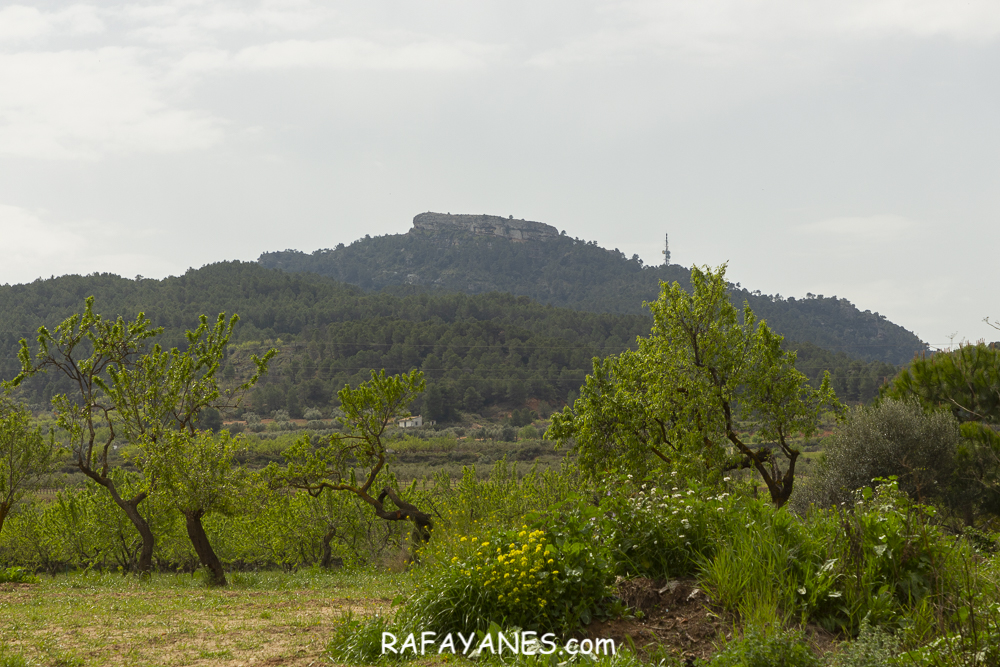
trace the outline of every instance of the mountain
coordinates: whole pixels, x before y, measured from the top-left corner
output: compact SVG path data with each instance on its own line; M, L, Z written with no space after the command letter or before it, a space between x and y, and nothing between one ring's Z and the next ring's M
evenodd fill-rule
M596 313L648 314L642 304L658 297L660 281L687 283L690 269L676 265L645 266L637 256L629 258L616 248L611 250L567 235L544 223L492 216L425 213L414 217L414 227L406 234L366 237L346 246L317 250L309 254L295 250L265 253L257 260L261 266L295 273L310 272L355 285L369 291L412 285L436 292L456 291L474 295L496 291L527 296L542 303ZM818 296L801 299L767 295L734 284L731 298L740 306L745 300L759 317L791 341L811 343L826 350L843 353L862 360L904 364L928 347L916 335L875 312L861 311L844 298Z
M370 371L384 368L391 374L422 368L430 382L423 404L414 407L428 418L448 419L457 410L475 412L487 409L556 408L572 398L591 369L591 359L622 351L633 344L637 336L650 334L650 317L632 313L596 313L544 305L525 296L497 293L474 295L398 285L393 292L366 292L355 286L312 274L293 274L242 262L222 262L161 280L123 278L112 274L69 275L22 285L0 286L0 379L11 379L20 370L16 356L21 338L32 339L39 326L53 327L82 308L87 296L95 296L95 312L107 317L134 318L140 311L165 330L159 340L165 347L184 346L184 331L195 326L201 314L237 313L241 316L222 377L237 382L250 370L249 355L275 346L281 351L248 403L263 416L282 409L299 418L310 407L327 413L336 405L336 390L368 378ZM849 400L869 400L886 377L898 370L885 362L865 361L803 343L798 345L798 367L815 383L829 369L838 395ZM21 385L20 396L42 410L54 394L73 391L67 380L56 374L41 374Z
M238 313L241 317L223 376L236 381L249 368L248 355L275 346L281 351L250 401L261 414L284 408L297 418L308 407L327 409L336 405L335 393L345 385L368 379L371 369L399 373L420 367L431 381L426 400L435 401L429 418L447 417L456 409L478 410L490 406L524 407L528 401L561 405L582 383L594 357L622 351L650 329L648 317L584 312L542 305L523 296L495 293L475 296L456 293L432 294L404 287L399 294L367 293L353 286L314 275L292 275L250 263L223 262L162 280L132 280L109 274L67 276L0 288L0 379L7 380L17 375L19 339L31 339L41 324L51 328L83 307L86 296L95 296L94 311L106 317L134 318L140 311L165 330L160 339L164 347L184 346L184 330L196 327L200 314ZM66 380L55 373L34 377L21 388L22 397L42 409L54 394L72 391Z

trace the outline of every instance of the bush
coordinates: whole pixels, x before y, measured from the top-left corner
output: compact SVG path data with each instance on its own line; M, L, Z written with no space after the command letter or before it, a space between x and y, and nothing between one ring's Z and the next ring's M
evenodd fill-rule
M695 572L700 561L711 554L716 543L717 525L729 494L724 492L717 495L706 487L684 484L674 475L670 486L656 486L650 481L635 487L624 478L608 486L614 489L600 504L607 518L602 537L610 548L617 574L628 577L642 576L654 579L665 579L691 575Z
M750 630L741 638L730 642L725 649L711 660L710 667L818 667L820 662L807 645L801 632L793 631L778 632L771 634L756 630Z
M892 635L877 627L870 626L867 618L862 621L859 637L855 641L846 642L839 647L839 651L829 660L830 667L881 667L894 664L899 653L899 641Z
M273 414L273 418L275 422L286 422L290 421L290 416L287 410L275 410Z
M595 540L597 510L575 499L552 508L543 514L531 515L519 529L491 532L482 537L461 537L453 555L425 564L425 571L430 572L406 607L407 617L426 629L442 633L487 630L491 624L540 631L567 632L577 630L605 611L609 602L608 587L614 577L606 555Z
M307 408L303 414L303 418L308 421L321 420L322 418L322 413L320 409L314 408Z
M916 401L885 400L879 404L855 410L829 441L824 456L808 491L795 500L798 507L811 501L825 507L852 502L854 490L870 485L874 478L896 476L901 489L920 502L944 494L952 482L956 452L960 437L958 423L951 414L943 411L926 415Z
M33 575L27 570L21 567L11 567L4 569L0 569L0 583L38 583L39 579Z
M536 440L540 437L538 429L532 425L529 424L519 429L517 435L518 439L523 440Z

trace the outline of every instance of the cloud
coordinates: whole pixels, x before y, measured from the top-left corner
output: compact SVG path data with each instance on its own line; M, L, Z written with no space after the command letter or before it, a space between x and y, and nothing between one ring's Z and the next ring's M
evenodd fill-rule
M143 65L134 49L111 47L102 49L50 52L23 52L0 57L0 139L0 153L25 157L55 159L95 159L105 156L141 152L168 153L208 148L222 139L222 122L205 112L172 108L155 70Z
M0 44L8 47L60 33L75 35L91 34L103 31L104 25L99 17L95 8L85 5L72 5L62 10L54 12L43 12L35 7L23 5L10 5L0 10Z
M114 272L130 277L139 273L151 278L182 273L183 267L150 255L134 252L131 247L116 248L115 245L134 246L136 240L149 235L141 231L112 229L100 224L59 224L48 220L46 213L0 203L0 236L4 243L5 257L0 281L12 284L30 282L38 278L75 273Z
M813 236L821 236L827 240L850 243L869 241L887 241L918 233L924 228L922 224L899 215L874 215L868 216L831 218L816 222L799 225L793 229L797 233Z
M543 67L592 63L626 59L663 59L717 65L738 65L748 59L768 58L791 59L835 45L839 49L854 50L868 41L897 37L921 39L936 38L975 42L996 39L1000 34L1000 3L982 0L957 3L946 0L827 0L805 3L788 0L705 0L694 2L651 0L610 0L592 3L593 15L601 18L556 46L544 46L527 58L527 64Z
M37 214L22 208L0 204L0 236L4 241L5 261L4 280L23 280L28 277L32 279L39 276L31 274L34 267L40 265L51 266L54 260L73 253L75 249L84 243L84 238L71 232L46 225Z
M232 64L242 68L261 69L291 68L296 67L362 70L448 70L475 68L484 64L484 57L497 50L474 42L455 42L414 39L386 44L369 39L344 38L319 41L293 40L269 43L240 50L232 59Z

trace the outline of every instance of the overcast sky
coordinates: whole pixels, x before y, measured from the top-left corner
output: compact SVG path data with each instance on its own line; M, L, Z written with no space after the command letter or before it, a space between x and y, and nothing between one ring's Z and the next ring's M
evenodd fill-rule
M663 235L669 233L674 263L729 264L729 279L766 293L836 295L883 314L935 346L965 339L1000 339L981 319L1000 316L1000 223L1000 4L994 0L693 0L688 2L629 0L253 2L179 1L74 4L69 2L0 3L0 283L95 271L160 278L224 259L256 259L264 250L329 248L364 236L405 232L420 211L510 215L551 224L568 233L660 264Z

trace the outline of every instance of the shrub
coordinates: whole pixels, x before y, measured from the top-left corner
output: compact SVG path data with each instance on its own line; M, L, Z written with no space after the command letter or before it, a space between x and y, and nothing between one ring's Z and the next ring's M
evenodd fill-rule
M406 608L407 617L419 622L421 626L440 633L489 629L489 624L543 631L566 632L578 629L605 611L608 600L608 588L613 576L606 554L597 546L595 538L597 510L575 499L554 507L542 514L530 515L519 529L489 532L485 537L461 537L451 557L426 565L432 572L421 584Z
M696 484L686 485L673 475L667 485L656 486L651 482L644 482L635 488L625 477L608 486L615 490L600 503L607 520L603 528L602 539L608 544L618 574L625 576L641 576L657 579L692 575L701 560L710 555L716 542L714 524L718 523L728 503L729 493L723 491L717 495L711 490Z
M839 647L839 651L829 659L829 667L881 667L894 664L899 653L899 641L892 635L877 627L872 627L867 618L862 621L859 637L851 642L846 642Z
M290 421L290 416L287 410L275 410L273 414L273 418L275 422L286 422Z
M518 430L518 439L523 440L535 440L539 438L539 430L531 424L524 426Z
M825 507L852 502L854 490L870 485L873 478L897 476L901 489L920 502L939 495L951 485L956 450L960 439L958 423L952 415L943 411L925 414L916 401L885 400L876 405L855 410L829 441L825 454L807 493L802 494L795 502L800 506L809 500Z
M33 575L27 570L21 567L11 567L4 569L0 569L0 583L38 583L39 579Z
M308 421L321 420L322 418L322 414L321 410L313 407L305 410L302 417Z
M789 631L766 633L759 630L751 629L745 633L743 637L730 642L723 651L714 657L709 664L712 667L818 667L820 662L807 645L801 632Z

